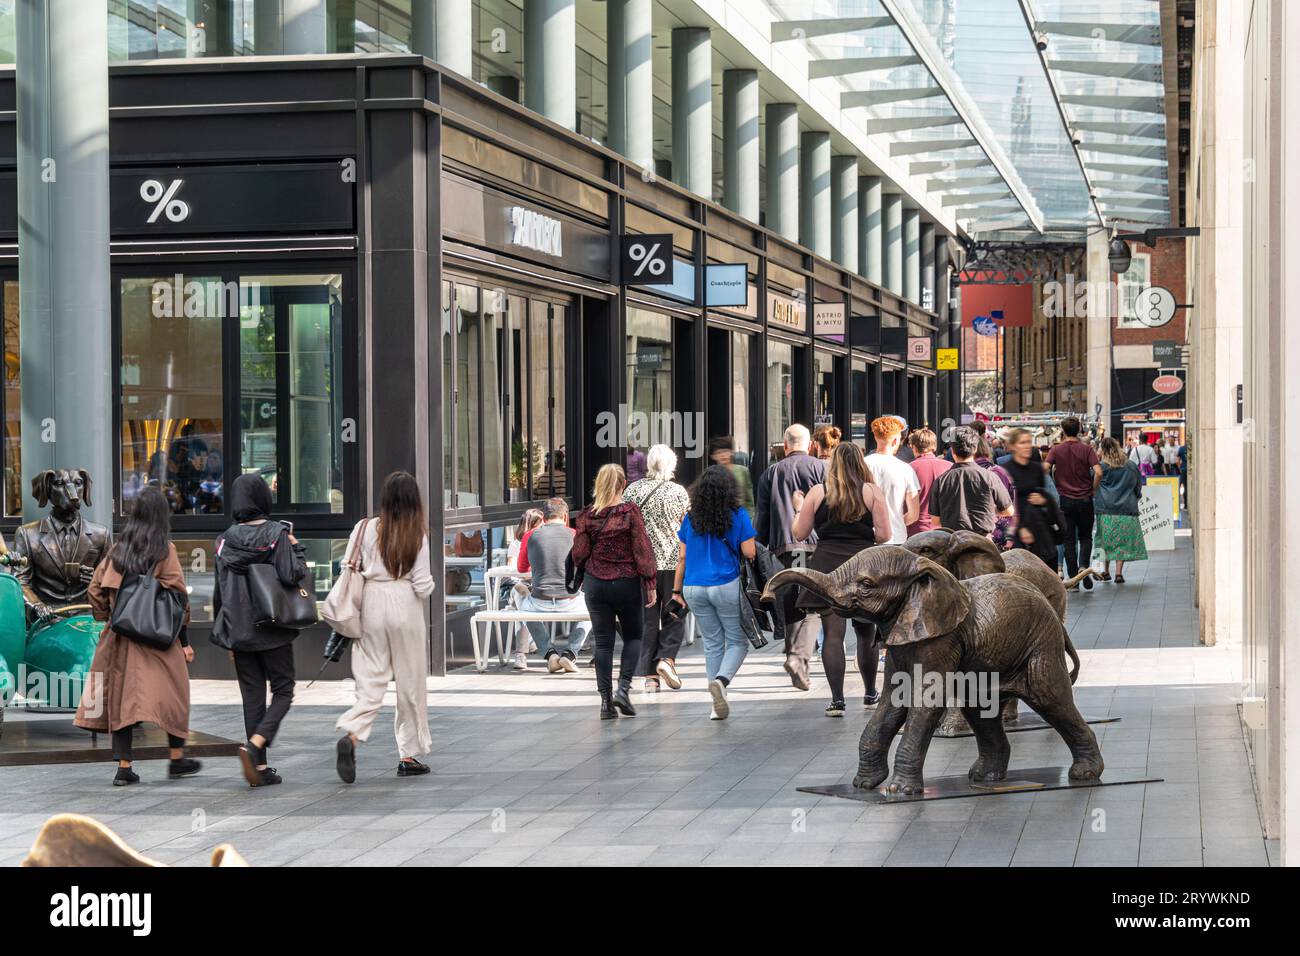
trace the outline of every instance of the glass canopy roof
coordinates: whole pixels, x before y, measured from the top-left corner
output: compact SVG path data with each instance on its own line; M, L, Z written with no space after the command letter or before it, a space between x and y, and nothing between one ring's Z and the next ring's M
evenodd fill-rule
M866 109L868 132L888 137L890 154L908 159L911 172L926 177L968 232L999 237L1080 235L1101 216L1107 221L1166 223L1169 216L1158 0L768 0L784 22L773 26L773 40L800 39L811 49L810 78L841 84L841 107Z

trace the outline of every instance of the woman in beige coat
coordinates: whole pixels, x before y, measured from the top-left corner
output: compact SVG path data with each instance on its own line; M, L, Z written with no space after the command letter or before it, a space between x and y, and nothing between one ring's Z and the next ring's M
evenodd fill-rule
M427 718L427 693L428 659L424 601L433 590L425 513L417 482L411 474L401 471L388 475L382 491L379 519L360 522L352 533L348 549L349 559L360 566L365 580L361 612L361 637L351 644L356 703L339 718L335 728L346 733L336 744L336 770L345 784L356 781L355 744L367 741L391 679L396 685L395 735L399 754L397 776L423 775L431 769L417 758L429 752L432 744Z
M121 787L140 782L132 767L133 728L140 722L154 723L167 734L170 750L169 779L198 773L201 763L182 754L188 731L190 698L188 664L195 656L187 636L189 610L186 596L185 624L177 640L164 652L115 633L106 623L100 637L74 723L80 728L112 734L113 752L119 766L113 784ZM108 621L124 578L151 573L165 588L187 596L185 581L175 548L168 539L170 510L161 490L146 487L137 498L122 534L96 569L87 592L96 620Z

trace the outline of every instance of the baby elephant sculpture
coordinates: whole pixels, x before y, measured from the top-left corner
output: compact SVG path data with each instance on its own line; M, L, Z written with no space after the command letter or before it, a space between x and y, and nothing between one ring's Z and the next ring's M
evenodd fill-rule
M885 690L863 733L859 748L860 763L854 786L872 790L887 779L890 792L917 793L923 789L923 766L928 746L945 711L942 700L934 703L901 685L895 674L941 680L944 688L952 686L953 675L976 675L980 683L996 674L998 697L1022 699L1059 733L1072 752L1071 780L1099 779L1104 766L1096 739L1074 704L1070 677L1065 664L1065 633L1059 617L1038 590L1013 574L986 574L960 582L939 564L897 546L879 546L864 550L829 575L801 568L780 571L769 580L763 598L770 599L785 586L800 585L825 598L840 615L870 619L887 635ZM999 713L986 714L976 702L962 707L976 738L979 756L968 772L972 781L1005 780L1011 748ZM903 734L891 776L888 764L889 747L901 728Z
M1035 555L1023 548L1002 552L988 537L969 531L951 531L936 529L912 535L901 546L938 563L960 580L991 573L1010 573L1022 578L1040 590L1064 625L1067 603L1067 585ZM937 732L938 736L949 737L963 734L970 730L959 709L951 708ZM1076 681L1080 667L1080 660L1067 632L1065 639L1065 651L1072 661L1071 682ZM1003 722L1018 720L1018 701L1013 698L1005 702L1003 709ZM1084 571L1071 581L1079 580L1091 571Z

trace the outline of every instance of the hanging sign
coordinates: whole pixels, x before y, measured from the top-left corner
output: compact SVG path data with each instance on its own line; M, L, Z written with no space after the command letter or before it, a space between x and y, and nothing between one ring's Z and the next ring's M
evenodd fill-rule
M910 364L929 364L932 357L932 341L930 337L909 337L907 343L907 359Z
M1133 313L1140 322L1148 327L1155 328L1166 325L1173 319L1176 308L1176 301L1171 291L1163 287L1151 286L1141 291L1136 297L1133 306Z
M972 326L975 332L982 336L997 336L998 326L991 316L976 316L972 322Z
M1175 394L1182 390L1183 386L1183 380L1180 376L1167 374L1156 377L1152 383L1152 387L1157 393L1167 395Z
M939 370L957 370L959 367L959 349L955 348L941 348L936 350L936 368Z
M815 303L814 308L814 334L821 336L843 336L846 331L846 307L844 303Z
M711 307L744 307L748 301L748 268L745 263L731 264L721 264L711 263L706 266L705 285L705 305Z
M621 236L621 285L672 285L674 281L673 264L673 236L669 234L639 234Z

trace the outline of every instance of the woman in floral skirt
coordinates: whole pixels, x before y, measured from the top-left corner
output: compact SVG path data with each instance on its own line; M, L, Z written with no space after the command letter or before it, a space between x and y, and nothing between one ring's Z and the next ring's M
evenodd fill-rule
M1102 581L1110 581L1110 563L1114 560L1116 567L1114 583L1124 584L1123 568L1126 562L1148 559L1138 511L1143 479L1138 465L1131 461L1118 441L1109 436L1102 439L1099 447L1102 472L1101 480L1093 500L1096 523L1094 534L1094 559L1100 557L1104 562L1104 570L1099 576Z

